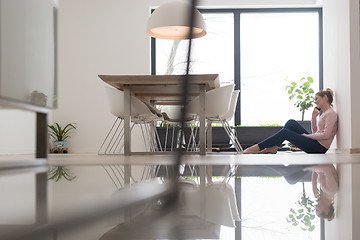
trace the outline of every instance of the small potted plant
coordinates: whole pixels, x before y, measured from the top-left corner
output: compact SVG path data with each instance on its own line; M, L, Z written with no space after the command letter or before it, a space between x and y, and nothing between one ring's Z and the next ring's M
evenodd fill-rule
M66 153L68 152L67 143L66 139L70 138L70 133L71 133L73 132L71 131L76 129L76 124L72 123L69 123L63 127L62 127L57 123L53 124L55 125L48 125L49 129L49 133L50 137L54 140L53 143L53 147L50 149L52 153L56 153L61 152Z

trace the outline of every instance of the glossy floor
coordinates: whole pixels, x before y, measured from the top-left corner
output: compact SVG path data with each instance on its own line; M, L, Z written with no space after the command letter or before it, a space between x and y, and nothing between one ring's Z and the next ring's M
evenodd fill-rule
M291 210L298 211L302 208L296 202L303 197L304 191L309 201L315 201L311 185L311 172L304 172L303 168L309 165L324 165L332 163L356 164L360 156L355 154L332 154L318 155L281 153L276 155L249 155L211 154L205 157L195 155L185 156L179 170L171 165L174 161L174 156L138 156L50 155L48 161L50 166L40 166L8 170L3 169L3 174L0 179L1 215L1 239L11 236L19 239L30 238L45 234L51 239L202 239L304 239L309 236L313 239L321 239L321 226L320 221L313 212L309 212L310 223L300 223L304 216L294 215ZM298 226L293 226L294 222L289 215L299 217ZM180 184L171 184L174 176ZM25 157L14 159L13 161L24 161Z

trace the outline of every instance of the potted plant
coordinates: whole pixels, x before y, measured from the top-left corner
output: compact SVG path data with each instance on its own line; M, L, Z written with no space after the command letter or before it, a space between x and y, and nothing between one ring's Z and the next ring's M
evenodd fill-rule
M311 107L313 107L314 98L313 93L314 95L314 91L311 87L312 82L313 84L313 78L309 76L307 78L303 77L297 82L294 81L290 83L286 86L287 93L289 94L289 99L292 100L297 100L294 104L300 111L302 115L302 117L300 123L310 134L311 131L311 125L310 121L304 121L304 117L305 111L309 109Z
M51 148L51 152L56 153L60 152L67 153L68 149L67 147L67 143L66 139L70 138L70 133L71 133L73 132L71 131L76 129L76 124L74 123L69 123L63 127L62 127L57 123L53 124L55 125L48 125L49 129L49 133L50 137L54 140L53 143L53 147Z

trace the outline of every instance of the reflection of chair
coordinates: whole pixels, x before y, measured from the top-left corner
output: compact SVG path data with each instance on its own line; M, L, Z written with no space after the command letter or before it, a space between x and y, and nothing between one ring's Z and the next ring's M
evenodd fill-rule
M116 118L114 123L102 144L97 154L118 154L122 151L123 145L123 135L124 137L123 120L125 115L123 105L124 96L124 92L110 87L105 87L111 112ZM145 146L149 151L155 151L157 146L156 141L156 133L155 129L153 125L153 121L159 120L159 117L150 111L146 104L145 104L137 98L132 96L131 99L131 120L132 124L131 129L132 130L135 124L139 124L141 128Z
M186 208L195 215L200 216L201 214L201 208L205 208L205 220L209 222L226 226L231 227L236 227L235 222L240 220L238 209L236 203L236 197L233 189L228 183L220 182L213 182L215 183L210 183L205 187L205 191L202 193L198 186L183 188L182 197ZM201 201L201 194L205 194L206 201L204 205Z

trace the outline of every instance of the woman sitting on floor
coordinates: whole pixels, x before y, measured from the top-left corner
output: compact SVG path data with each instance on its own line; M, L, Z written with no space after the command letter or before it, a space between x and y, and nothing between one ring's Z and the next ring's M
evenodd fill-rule
M333 93L331 89L327 88L326 90L322 90L315 94L315 102L316 106L312 113L311 125L313 134L309 134L297 121L290 119L281 130L268 138L246 149L243 153L246 154L259 154L270 153L274 154L278 152L278 147L286 140L305 152L308 153L326 153L331 144L337 131L338 115L332 108L333 97ZM322 114L320 115L319 120L316 119L322 109Z

